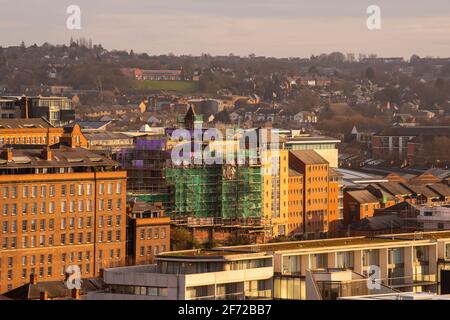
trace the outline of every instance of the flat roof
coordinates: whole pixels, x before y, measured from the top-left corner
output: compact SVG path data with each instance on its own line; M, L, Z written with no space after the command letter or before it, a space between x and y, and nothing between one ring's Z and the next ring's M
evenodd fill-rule
M327 143L339 143L342 141L341 140L334 138L322 136L312 136L314 137L308 136L299 136L301 137L297 137L289 138L287 139L286 144L306 144Z
M211 249L202 249L170 252L160 255L161 259L168 258L195 258L199 260L202 258L223 257L232 255L247 254L265 253L265 254L277 252L301 250L328 248L341 249L345 250L346 246L380 245L389 244L400 244L409 241L430 241L440 239L450 239L450 231L442 231L440 232L424 232L389 235L382 235L374 237L357 237L299 241L238 246L228 247L222 247Z

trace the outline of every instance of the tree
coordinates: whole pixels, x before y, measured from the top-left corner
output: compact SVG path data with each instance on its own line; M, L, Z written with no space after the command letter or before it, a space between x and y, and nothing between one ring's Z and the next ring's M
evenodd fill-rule
M375 78L375 72L373 68L372 67L368 67L366 70L365 74L367 79L371 81L373 81Z

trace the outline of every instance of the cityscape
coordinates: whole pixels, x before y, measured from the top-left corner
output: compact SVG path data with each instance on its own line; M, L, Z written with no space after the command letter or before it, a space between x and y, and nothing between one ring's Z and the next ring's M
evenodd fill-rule
M257 53L231 53L248 47L216 47L217 51L202 53L211 47L208 29L196 52L181 39L177 47L167 46L167 30L154 38L149 50L127 38L115 48L116 38L94 39L99 24L84 24L84 16L96 9L81 0L79 5L63 4L61 34L24 34L22 28L0 24L0 113L0 300L107 300L186 301L177 314L213 317L214 309L196 309L188 303L222 301L231 315L241 313L234 308L238 302L252 301L248 311L253 315L269 315L271 305L281 301L342 300L450 300L450 45L411 48L408 41L398 41L398 51L383 42L392 19L389 5L362 5L360 27L369 34L380 32L379 45L360 49L381 53L357 53L357 32L353 44L331 45L326 53L310 54L323 48L312 43L309 56L298 57L278 48L274 54L259 42L254 47ZM195 0L185 0L207 16L211 10L233 39L236 31L225 23L229 13L224 7ZM108 14L119 15L118 24L145 4L108 10ZM250 6L264 17L266 7L249 2ZM235 23L252 23L252 18L242 14ZM171 5L154 1L160 10L172 9ZM444 37L449 35L437 21L435 27ZM193 31L186 28L186 41L191 41ZM316 41L330 42L326 35ZM173 3L175 17L181 14ZM384 11L389 18L385 28ZM232 0L229 8L239 6Z

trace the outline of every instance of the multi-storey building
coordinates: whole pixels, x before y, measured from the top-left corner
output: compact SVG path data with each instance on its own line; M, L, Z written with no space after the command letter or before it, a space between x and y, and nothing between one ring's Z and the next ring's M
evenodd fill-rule
M288 227L290 236L299 236L303 235L303 175L300 173L292 169L289 169L288 194Z
M330 167L334 168L338 168L338 148L337 146L341 141L338 139L328 137L316 136L297 136L295 137L289 137L285 143L286 149L294 151L299 150L314 150L328 162Z
M371 217L374 215L376 209L380 209L380 202L373 194L366 190L356 190L345 192L344 197L344 224L348 225L366 218Z
M386 128L375 134L372 139L372 153L374 158L381 159L396 159L413 161L421 147L425 142L434 137L450 137L450 126L416 126L414 127L396 127Z
M87 295L89 299L152 300L259 299L278 299L301 300L307 299L308 277L311 273L322 272L327 270L342 271L349 270L359 275L357 283L351 279L347 283L344 277L336 278L335 287L342 284L341 298L346 292L355 295L382 293L367 287L369 272L377 267L379 271L373 279L383 287L390 286L401 292L429 292L442 293L446 288L442 275L448 273L450 268L450 232L434 232L430 233L389 235L374 237L358 237L334 239L327 239L219 248L207 250L191 250L166 253L156 257L156 265L107 269L104 273L105 290Z
M0 98L0 119L7 119L20 118L21 116L21 112L20 107L17 103L17 100L13 98Z
M313 150L303 150L299 151L289 151L289 166L293 169L303 174L303 198L304 226L304 236L310 239L313 238L325 237L329 231L331 222L337 223L331 219L338 218L338 201L339 187L337 183L331 184L329 165L326 160ZM332 215L330 217L330 211L332 211ZM333 199L329 198L333 195Z
M270 224L272 229L271 236L275 237L282 236L286 236L290 233L288 226L288 187L289 173L288 150L278 149L273 150L269 149L264 152L262 163L262 192L263 216L268 223Z
M88 143L87 140L81 131L80 126L77 124L72 127L68 128L55 127L45 120L41 118L35 118L31 119L0 119L0 146L5 145L54 145L60 143L72 146L87 147Z
M124 265L125 261L126 205L126 172L119 169L118 163L81 148L61 146L57 148L37 146L23 146L26 148L3 148L0 158L0 292L4 292L28 282L31 274L44 281L64 280L68 265L79 266L83 279L98 276L103 268Z
M24 96L18 97L10 97L2 97L0 101L7 101L5 108L9 110L5 118L21 118L25 119L34 118L40 118L42 117L48 120L53 126L63 126L75 120L75 112L72 106L72 102L68 97L48 96L49 97L42 96L28 97ZM11 106L14 104L14 108Z
M127 243L127 258L130 265L139 265L153 263L155 256L170 250L170 226L171 220L169 216L166 216L162 203L153 203L153 204L135 199L128 204Z

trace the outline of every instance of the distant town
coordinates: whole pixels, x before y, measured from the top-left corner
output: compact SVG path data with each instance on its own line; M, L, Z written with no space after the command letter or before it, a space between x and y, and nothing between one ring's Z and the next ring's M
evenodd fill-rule
M412 53L409 59L337 52L304 58L276 58L259 56L159 55L106 49L82 37L63 45L23 43L0 50L0 300L60 300L66 299L117 300L272 300L445 299L450 293L450 58L420 57ZM175 151L182 150L181 157L200 161L174 161ZM228 160L211 163L199 155ZM221 139L211 138L210 133L220 133ZM181 139L179 132L190 135Z

